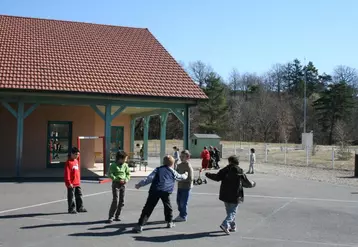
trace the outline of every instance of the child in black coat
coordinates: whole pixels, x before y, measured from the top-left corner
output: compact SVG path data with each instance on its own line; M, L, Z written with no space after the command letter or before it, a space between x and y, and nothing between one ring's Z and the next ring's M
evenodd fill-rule
M236 215L237 209L239 204L244 202L244 193L243 188L252 188L256 186L255 182L248 179L241 168L239 166L239 161L237 156L230 156L228 159L229 164L218 172L217 174L211 173L205 173L206 177L212 180L217 181L221 181L219 199L224 202L226 210L227 215L220 227L228 236L231 232L236 232Z

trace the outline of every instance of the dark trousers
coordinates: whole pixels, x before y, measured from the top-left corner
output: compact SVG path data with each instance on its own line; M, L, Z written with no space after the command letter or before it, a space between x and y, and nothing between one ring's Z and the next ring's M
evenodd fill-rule
M112 184L112 193L113 197L109 212L109 219L112 219L114 216L114 214L116 218L119 218L122 209L124 205L125 187L125 185L120 183L116 181L115 180Z
M161 191L157 192L149 192L149 194L145 205L143 209L140 217L138 223L141 226L145 225L151 215L159 200L160 198L162 202L164 207L165 222L172 222L173 218L173 211L172 206L170 200L170 193Z
M81 187L77 186L79 187L69 188L68 187L67 192L68 210L70 212L76 210L78 211L83 208L83 203L82 196L83 196Z

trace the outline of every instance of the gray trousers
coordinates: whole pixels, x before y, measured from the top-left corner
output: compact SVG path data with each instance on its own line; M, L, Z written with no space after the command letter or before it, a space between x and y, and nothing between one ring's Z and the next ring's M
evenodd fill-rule
M114 181L112 183L112 189L113 199L110 207L109 214L109 219L113 219L114 215L116 217L114 218L119 218L122 209L124 205L125 187L125 185L118 183L120 182Z

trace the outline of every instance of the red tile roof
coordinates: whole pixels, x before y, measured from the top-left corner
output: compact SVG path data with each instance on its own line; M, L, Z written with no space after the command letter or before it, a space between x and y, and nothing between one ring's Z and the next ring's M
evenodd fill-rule
M0 15L0 89L27 89L51 91L114 94L143 96L174 97L192 99L203 99L207 98L203 91L196 85L182 68L147 29L133 28L64 21L7 16Z

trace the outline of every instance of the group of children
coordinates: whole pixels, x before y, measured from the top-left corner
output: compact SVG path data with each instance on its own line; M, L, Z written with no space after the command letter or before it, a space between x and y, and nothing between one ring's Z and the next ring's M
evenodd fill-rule
M134 232L139 233L143 231L143 227L147 222L151 215L159 200L163 201L165 220L169 229L175 226L174 222L185 222L188 218L188 203L191 190L193 187L193 169L190 163L190 153L187 149L180 153L180 162L174 170L175 159L171 155L164 156L162 166L156 168L144 179L135 185L136 190L151 183L147 200L143 208L137 224L133 229ZM220 192L219 199L224 202L227 215L220 227L227 235L236 230L236 212L239 204L244 201L244 197L243 188L251 188L256 186L255 182L249 180L239 166L239 161L237 156L230 156L228 159L229 164L217 173L205 173L206 177L214 181L221 181ZM130 179L130 171L127 163L126 163L128 155L123 151L118 151L116 155L116 161L110 165L109 176L112 180L112 189L113 199L109 210L108 223L115 221L121 221L120 216L124 205L124 201L126 184ZM68 189L68 213L87 212L83 206L78 163L79 150L73 147L65 168L65 183ZM176 181L178 181L176 202L178 207L179 215L173 220L173 211L170 196L173 193Z
M215 147L210 146L208 151L206 145L201 153L202 163L202 170L205 170L211 168L220 169L219 163L221 158L220 151Z

